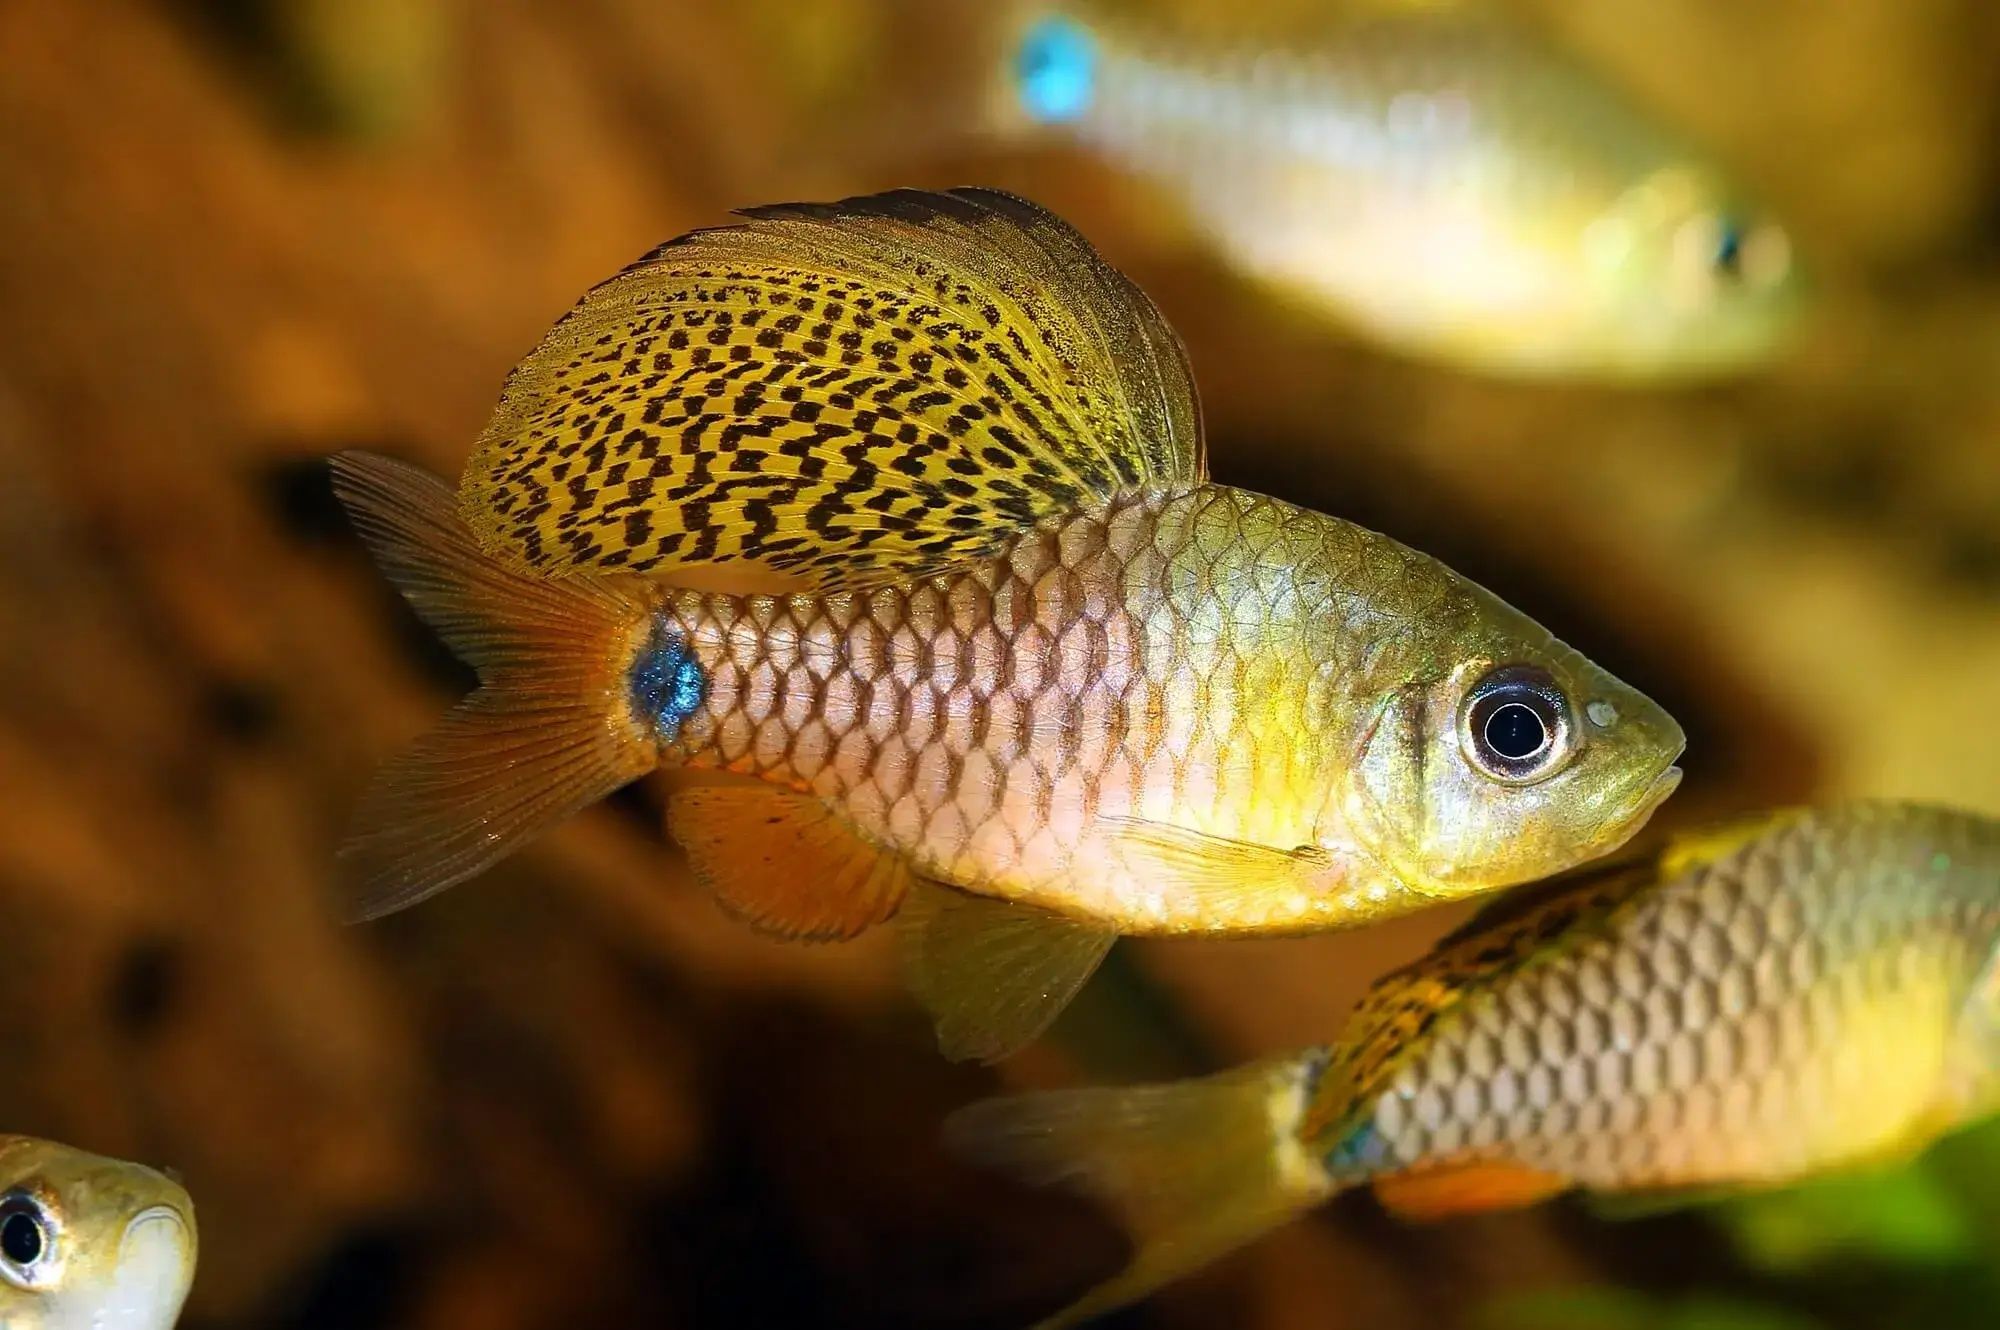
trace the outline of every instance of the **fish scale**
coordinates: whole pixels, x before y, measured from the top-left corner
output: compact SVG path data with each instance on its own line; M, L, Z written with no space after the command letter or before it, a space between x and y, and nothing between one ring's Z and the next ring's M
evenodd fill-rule
M1107 816L1170 822L1222 837L1286 846L1312 842L1326 810L1322 774L1355 739L1356 699L1377 690L1379 673L1404 667L1400 653L1433 651L1425 633L1384 631L1377 605L1393 599L1421 605L1426 632L1450 633L1477 612L1476 599L1429 561L1402 558L1393 541L1246 492L1207 488L1131 499L1105 517L1067 521L966 572L877 591L761 598L678 592L667 601L675 632L691 643L709 684L702 710L682 722L663 754L672 762L776 780L835 803L867 837L907 855L923 872L998 895L1035 899L1061 883L1095 913L1166 931L1192 926L1200 899L1133 901L1077 872L1091 826ZM1355 593L1356 567L1382 570Z
M1353 925L1562 869L1621 844L1677 784L1682 732L1655 704L1436 561L1346 522L1210 482L1187 356L1157 308L1062 221L1017 197L965 189L754 209L740 225L683 235L587 294L512 373L456 493L410 467L354 454L336 461L336 485L381 565L481 677L481 688L369 788L344 851L365 917L405 906L481 870L568 814L661 767L701 773L671 789L666 820L697 878L731 914L778 936L833 941L898 917L913 982L952 1056L999 1057L1034 1036L1087 977L1118 933L1270 933Z
M1690 836L1507 897L1369 991L1336 1044L1177 1084L1048 1092L989 1101L955 1114L947 1134L964 1151L1037 1180L1067 1179L1115 1208L1134 1233L1132 1264L1039 1327L1067 1326L1139 1297L1339 1192L1367 1185L1394 1215L1423 1221L1529 1204L1573 1187L1660 1203L1783 1183L1910 1154L1942 1134L2000 1111L2000 822L1948 810L1886 803L1784 811Z
M1343 1184L1394 1172L1506 1160L1606 1191L1794 1176L1834 1148L1858 1158L1895 1147L1934 1110L1957 1011L1972 979L1971 949L2000 929L2000 905L1993 888L1994 837L1940 819L1928 844L1949 845L1885 867L1874 850L1879 823L1864 817L1829 834L1808 822L1753 857L1692 876L1633 908L1613 930L1482 990L1430 1031L1426 1053L1404 1066L1357 1129L1366 1149L1330 1149L1332 1177ZM1874 889L1857 891L1856 874L1866 871Z

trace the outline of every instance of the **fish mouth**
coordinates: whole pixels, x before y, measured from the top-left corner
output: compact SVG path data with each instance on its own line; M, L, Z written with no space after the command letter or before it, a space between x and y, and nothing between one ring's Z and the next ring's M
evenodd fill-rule
M122 1238L111 1284L95 1314L93 1324L111 1330L160 1330L174 1324L189 1292L194 1273L196 1237L191 1218L171 1205L157 1204L141 1212L128 1223Z
M1655 812L1675 791L1681 783L1683 772L1677 765L1670 764L1656 775L1630 811L1619 818L1609 819L1602 830L1601 842L1596 854L1601 855L1611 853L1625 846L1646 826Z

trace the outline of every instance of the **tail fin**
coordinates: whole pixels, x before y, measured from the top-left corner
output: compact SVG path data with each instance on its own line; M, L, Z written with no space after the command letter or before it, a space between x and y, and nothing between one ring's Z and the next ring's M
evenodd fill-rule
M1159 1085L1036 1093L987 1101L962 1110L945 1124L946 1140L961 1153L1041 1184L1062 1183L1095 1196L1116 1210L1132 1232L1136 1253L1127 1269L1047 1320L1037 1330L1076 1325L1146 1295L1287 1221L1332 1194L1332 1183L1299 1142L1295 1131L1308 1097L1316 1058L1253 1065L1212 1077Z
M405 908L480 872L564 818L653 769L658 746L634 717L622 673L650 619L642 598L606 578L537 579L505 569L480 551L460 519L452 488L419 467L352 451L332 460L334 489L379 566L439 635L480 673L482 685L423 740L380 772L360 801L350 837L339 851L355 894L350 917L363 921Z

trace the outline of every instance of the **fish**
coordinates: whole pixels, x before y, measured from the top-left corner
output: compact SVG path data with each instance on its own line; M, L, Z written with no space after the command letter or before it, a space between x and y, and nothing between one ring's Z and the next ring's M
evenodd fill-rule
M1769 812L1674 838L1499 898L1424 957L1377 982L1331 1044L1182 1083L1047 1091L983 1101L948 1119L945 1133L959 1151L1037 1182L1071 1184L1107 1204L1136 1234L1132 1264L1042 1326L1072 1326L1148 1293L1337 1194L1367 1187L1390 1213L1418 1222L1509 1209L1582 1188L1610 1212L1644 1213L1909 1158L1940 1136L2000 1111L2000 822L1951 809L1886 801Z
M195 1273L198 1243L194 1208L185 1188L164 1174L139 1165L93 1155L57 1143L16 1135L0 1135L0 1326L8 1330L167 1330L177 1322Z
M1258 22L1229 7L1208 26L1146 7L1016 5L980 117L992 133L1067 142L1159 187L1229 262L1300 308L1327 314L1390 349L1488 375L1646 384L1738 375L1768 362L1790 345L1808 302L1803 269L1785 225L1704 153L1527 29L1474 4L1353 3L1311 7L1305 21Z
M966 188L750 209L741 223L677 238L590 292L513 372L456 488L415 466L363 453L334 459L334 487L381 569L481 677L481 687L363 793L342 859L357 918L398 910L481 871L565 816L658 769L668 773L667 828L723 907L768 935L841 940L896 917L908 979L952 1058L997 1060L1036 1037L1120 936L1251 935L1353 926L1554 872L1624 842L1678 783L1683 731L1661 707L1439 562L1356 525L1208 480L1194 383L1182 345L1155 306L1062 220L1018 196Z

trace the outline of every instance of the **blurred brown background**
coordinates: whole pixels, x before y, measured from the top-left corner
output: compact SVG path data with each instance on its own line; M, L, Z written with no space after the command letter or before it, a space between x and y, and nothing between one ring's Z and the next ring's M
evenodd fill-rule
M642 788L467 889L365 930L334 923L329 856L370 766L426 726L466 680L368 567L328 494L321 457L365 445L455 473L509 366L584 289L661 240L745 204L906 184L1003 184L1065 213L1157 297L1190 341L1219 475L1388 530L1492 586L1679 714L1691 740L1675 821L1771 801L1863 793L1936 798L2000 813L2000 125L2000 13L1979 0L1523 0L1518 11L1717 148L1788 220L1821 279L1819 316L1798 354L1746 382L1660 394L1507 386L1384 358L1236 283L1158 197L1078 155L961 136L951 117L992 51L980 4L466 0L14 0L0 7L0 909L0 1126L181 1168L200 1206L204 1250L190 1326L1003 1326L1047 1309L1119 1260L1119 1237L1078 1203L1019 1191L943 1158L933 1137L944 1112L1001 1084L1170 1073L1329 1038L1360 986L1456 920L1451 912L1360 935L1291 942L1130 946L1051 1040L1001 1073L946 1067L896 983L887 937L821 950L759 941L692 890ZM2000 1148L1970 1142L1950 1170L1956 1243L1789 1268L1730 1225L1697 1214L1608 1226L1572 1206L1408 1231L1354 1197L1114 1322L1132 1326L1836 1326L1990 1324L2000 1234ZM1846 1249L1793 1214L1807 1254Z

